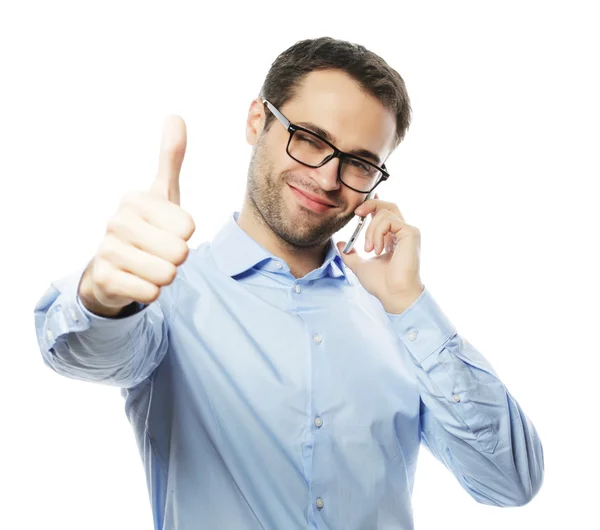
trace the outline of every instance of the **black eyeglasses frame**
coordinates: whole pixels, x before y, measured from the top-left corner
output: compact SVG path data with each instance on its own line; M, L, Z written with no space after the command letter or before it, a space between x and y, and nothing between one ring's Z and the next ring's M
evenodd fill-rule
M388 179L390 175L387 170L384 163L381 167L361 157L343 152L330 142L323 138L315 132L303 127L294 124L289 120L272 104L267 100L263 98L263 104L267 107L290 134L286 149L286 153L294 160L308 167L315 168L321 167L334 158L340 158L340 163L338 166L338 180L347 187L359 193L368 194L372 192L380 184ZM333 149L333 153L328 156L317 165L311 165L299 160L292 155L289 150L293 136L298 131L302 131L316 137L321 141ZM347 184L341 179L341 170L344 159L354 159L366 164L378 170L381 174L381 177L369 191L358 190Z

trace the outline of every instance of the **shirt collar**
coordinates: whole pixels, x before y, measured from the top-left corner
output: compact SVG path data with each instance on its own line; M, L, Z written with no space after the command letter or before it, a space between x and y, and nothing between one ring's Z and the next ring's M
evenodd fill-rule
M211 251L217 265L224 273L231 277L241 274L256 266L261 267L273 261L285 262L268 251L245 232L237 223L240 213L236 210L227 220L211 241ZM326 256L322 265L318 270L322 272L321 276L342 277L350 284L350 281L346 272L346 267L337 248L332 239L330 239Z

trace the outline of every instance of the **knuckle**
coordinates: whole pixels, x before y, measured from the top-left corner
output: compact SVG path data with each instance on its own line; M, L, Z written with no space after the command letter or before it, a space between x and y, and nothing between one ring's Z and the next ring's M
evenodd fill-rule
M192 217L189 213L185 212L184 213L181 224L184 239L189 239L194 232L196 227L194 221Z
M121 233L125 231L130 231L132 226L133 218L131 214L124 210L120 210L110 217L107 223L106 232L109 234L117 234Z
M106 229L107 233L115 233L119 231L123 224L122 217L118 212L109 218Z
M112 251L110 247L113 245L112 241L113 237L108 233L103 239L101 243L96 252L96 256L103 259L107 259L110 255ZM97 273L101 268L104 268L97 264L94 272Z
M158 298L160 294L160 287L149 283L141 289L139 289L140 293L134 298L139 302L146 304L150 304Z
M180 247L175 251L173 263L176 265L180 265L186 260L189 253L189 249L188 245L184 242L177 246Z
M106 230L107 234L113 235L116 239L125 240L135 237L138 229L139 218L133 210L127 209L129 210L122 210L114 214L108 221Z
M104 239L98 252L104 259L110 262L114 262L116 260L118 253L118 243L116 238L108 234Z
M174 280L176 276L177 272L177 268L174 264L167 263L164 270L162 279L164 285L168 285L172 283Z
M155 301L159 296L161 291L159 286L154 285L150 284L147 290L146 298L142 303L150 304L151 303Z

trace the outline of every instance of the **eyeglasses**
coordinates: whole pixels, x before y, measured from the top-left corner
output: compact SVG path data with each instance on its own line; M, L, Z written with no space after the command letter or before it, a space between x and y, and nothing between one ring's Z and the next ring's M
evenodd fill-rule
M340 151L332 144L317 134L310 130L291 123L275 106L265 99L263 102L290 134L289 140L286 149L287 154L293 159L306 166L313 168L321 167L337 156L340 160L338 168L338 179L349 188L360 193L370 193L382 182L390 178L384 163L381 168L363 158Z

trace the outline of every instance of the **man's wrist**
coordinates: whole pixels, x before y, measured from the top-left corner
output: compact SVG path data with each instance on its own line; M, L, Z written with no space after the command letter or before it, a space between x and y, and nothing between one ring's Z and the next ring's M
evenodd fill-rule
M391 297L383 305L387 313L398 315L403 313L420 297L424 290L424 284L421 287L413 291L395 295Z

